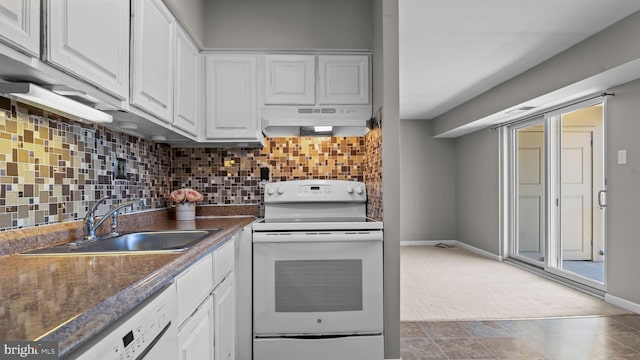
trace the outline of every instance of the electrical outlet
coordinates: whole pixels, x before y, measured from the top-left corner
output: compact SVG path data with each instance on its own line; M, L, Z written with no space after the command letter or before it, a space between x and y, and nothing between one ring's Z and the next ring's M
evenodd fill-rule
M127 179L126 170L126 159L122 158L116 158L116 159L114 163L114 178L117 179Z
M260 180L266 182L268 182L270 179L270 171L268 167L261 167L260 170Z

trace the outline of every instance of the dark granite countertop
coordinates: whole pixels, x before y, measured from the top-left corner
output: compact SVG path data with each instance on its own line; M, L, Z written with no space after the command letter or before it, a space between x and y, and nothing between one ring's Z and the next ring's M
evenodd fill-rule
M218 247L246 225L254 221L255 216L200 217L193 221L175 221L164 215L158 221L158 215L151 221L131 222L133 230L204 229L219 228L223 229L184 252L171 254L43 257L23 257L16 254L0 256L0 340L46 340L59 342L59 354L64 357L150 296L172 282L175 276L199 259ZM48 230L44 227L33 230L42 232L45 237Z

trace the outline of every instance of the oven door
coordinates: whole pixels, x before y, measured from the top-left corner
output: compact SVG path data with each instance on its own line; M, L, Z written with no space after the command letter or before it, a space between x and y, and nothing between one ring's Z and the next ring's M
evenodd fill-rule
M254 233L253 256L254 261L253 274L254 333L257 337L286 336L358 334L381 334L383 327L383 286L382 231L333 231L312 233L302 232Z

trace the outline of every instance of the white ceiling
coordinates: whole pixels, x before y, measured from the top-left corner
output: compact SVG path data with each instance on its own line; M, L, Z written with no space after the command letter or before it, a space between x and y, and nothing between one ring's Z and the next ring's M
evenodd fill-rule
M544 61L640 9L640 0L399 0L400 66L400 119L432 119Z

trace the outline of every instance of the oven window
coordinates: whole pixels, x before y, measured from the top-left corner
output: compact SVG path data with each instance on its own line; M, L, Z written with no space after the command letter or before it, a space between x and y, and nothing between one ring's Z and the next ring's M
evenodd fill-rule
M275 300L276 312L321 312L344 311L359 311L363 309L362 297L362 259L347 259L345 260L291 260L275 261Z

